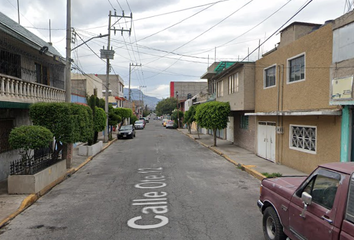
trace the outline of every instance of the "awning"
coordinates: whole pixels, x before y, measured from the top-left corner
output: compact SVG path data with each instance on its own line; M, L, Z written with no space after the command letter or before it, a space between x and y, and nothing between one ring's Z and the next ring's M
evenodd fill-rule
M126 101L127 100L123 97L115 97L116 100Z
M247 116L315 116L338 116L342 115L342 111L337 109L333 110L333 109L329 110L324 110L304 111L280 111L266 112L246 113L244 114Z

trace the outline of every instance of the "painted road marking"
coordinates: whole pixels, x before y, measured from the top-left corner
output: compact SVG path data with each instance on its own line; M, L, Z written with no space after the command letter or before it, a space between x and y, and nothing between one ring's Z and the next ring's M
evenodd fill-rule
M142 215L134 217L128 220L127 223L128 226L135 229L143 229L143 230L159 228L164 226L168 224L170 220L162 214L168 213L167 198L167 192L147 192L142 195L146 198L138 199L134 199L132 203L133 206L146 206L141 209ZM142 168L138 169L138 174L153 174L151 175L144 175L144 179L139 182L139 183L134 185L135 188L140 189L158 189L166 187L167 185L164 181L166 180L162 173L163 168ZM152 215L154 219L157 219L161 221L146 224L148 220L146 221L147 215L150 215L149 220L150 221ZM143 215L145 218L144 220Z

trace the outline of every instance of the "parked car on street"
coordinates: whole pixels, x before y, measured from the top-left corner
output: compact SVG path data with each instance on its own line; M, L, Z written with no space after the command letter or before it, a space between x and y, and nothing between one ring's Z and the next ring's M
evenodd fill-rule
M134 125L135 129L138 129L136 130L140 129L144 129L145 125L143 120L137 120L139 121L135 121Z
M166 122L167 124L168 119L164 119L162 120L162 124L165 128L166 126Z
M117 137L118 139L125 138L129 138L133 139L136 135L135 133L135 129L133 125L123 125L123 127L122 125L118 131Z
M174 121L172 120L168 120L166 124L166 129L169 128L175 129L173 128L175 128Z

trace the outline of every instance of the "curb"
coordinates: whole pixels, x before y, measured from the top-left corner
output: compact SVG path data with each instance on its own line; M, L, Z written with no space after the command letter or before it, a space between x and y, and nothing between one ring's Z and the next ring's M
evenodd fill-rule
M213 151L219 155L223 157L228 161L236 166L242 170L245 171L251 175L259 180L266 178L267 177L252 168L256 167L255 166L251 165L246 165L239 163L238 163L230 158L230 157L226 155L214 147L213 146L209 146L206 144L194 138L191 134L187 133L186 134L180 130L177 130L180 132L186 135L190 138L197 142L201 145Z
M17 210L2 221L0 223L0 229L6 225L8 224L8 222L14 218L22 212L27 208L33 204L41 197L51 190L54 187L68 178L72 176L71 175L75 173L89 162L97 155L102 152L117 140L118 139L112 139L104 148L103 146L102 150L93 156L88 157L85 161L78 166L78 167L67 170L66 174L65 174L61 177L47 186L37 193L28 195L22 202L20 206Z

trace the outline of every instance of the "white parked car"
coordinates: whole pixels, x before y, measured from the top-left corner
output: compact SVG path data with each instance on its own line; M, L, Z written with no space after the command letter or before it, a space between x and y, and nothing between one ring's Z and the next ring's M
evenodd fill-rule
M144 127L144 121L142 120L137 120L139 121L135 121L134 126L136 130L139 129L144 129L145 125Z

